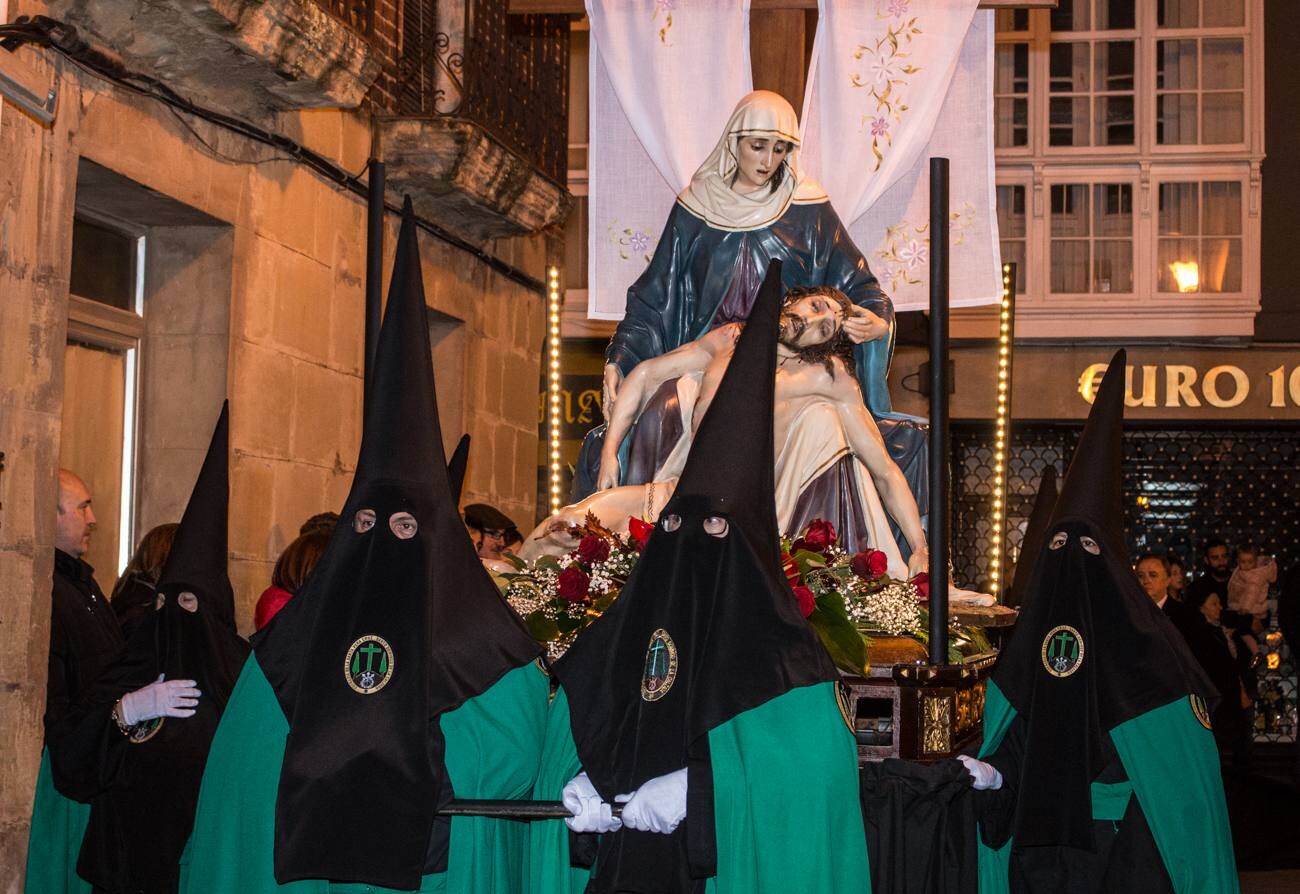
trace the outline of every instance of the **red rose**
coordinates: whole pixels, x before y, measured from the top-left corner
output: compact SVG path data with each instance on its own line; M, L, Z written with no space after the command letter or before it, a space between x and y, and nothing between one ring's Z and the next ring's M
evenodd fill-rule
M589 577L579 568L571 566L562 571L558 576L557 587L558 594L567 601L574 603L581 603L587 600L589 588Z
M868 549L854 555L850 561L850 568L858 576L866 580L875 580L885 574L888 568L888 558L881 550Z
M638 518L629 516L629 534L638 552L643 550L651 534L655 528L654 524L648 523Z
M801 615L806 618L809 617L816 607L816 602L814 593L810 588L804 585L794 586L793 590Z
M610 545L603 537L592 534L583 538L578 545L577 552L579 560L589 565L603 562L610 554Z
M921 572L912 578L910 582L917 588L919 600L923 602L927 602L929 598L929 586L928 573Z
M823 519L815 519L808 526L802 538L805 547L811 551L824 553L837 542L837 536L833 524Z
M787 553L782 553L782 569L791 587L798 586L801 580L801 575L797 564L793 559L791 555Z

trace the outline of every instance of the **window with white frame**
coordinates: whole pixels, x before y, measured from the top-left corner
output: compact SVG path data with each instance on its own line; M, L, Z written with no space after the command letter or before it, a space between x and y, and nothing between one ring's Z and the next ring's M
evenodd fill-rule
M1051 248L1050 252L1051 292L1057 294L1104 293L1131 293L1133 289L1133 240L1134 234L1133 187L1131 183L1059 183L1051 185Z
M1136 88L1137 56L1135 0L1062 0L1050 16L1051 37L1048 62L1048 141L1050 146L1134 146L1136 130Z
M1163 182L1158 185L1157 287L1159 292L1237 293L1242 289L1243 218L1242 183L1235 181L1204 181L1200 182Z
M1160 0L1157 6L1155 54L1156 144L1164 146L1201 145L1232 145L1244 143L1246 111L1245 20L1244 0Z

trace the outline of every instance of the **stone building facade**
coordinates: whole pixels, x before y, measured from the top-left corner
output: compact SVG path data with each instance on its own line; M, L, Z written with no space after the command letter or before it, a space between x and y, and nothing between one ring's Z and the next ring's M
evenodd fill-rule
M475 83L462 72L460 113L403 120L395 97L413 60L396 56L404 10L464 12L465 4L277 0L179 4L167 15L133 2L0 0L0 25L36 15L75 25L91 56L56 28L46 36L63 49L28 42L0 56L0 231L0 892L19 891L41 738L58 465L80 456L99 511L97 575L107 590L120 569L119 560L152 525L179 518L223 396L232 401L230 567L243 632L279 553L310 514L340 507L350 485L360 438L366 257L364 176L348 187L328 171L361 172L372 152L387 153L390 207L410 191L425 222L421 246L440 408L448 446L465 430L473 439L464 501L493 503L526 527L534 517L537 468L536 386L544 334L546 268L562 251L555 229L567 212L569 195L498 122L476 121ZM81 250L97 226L130 240L133 299L122 309L76 294L104 286L115 266L102 252ZM238 118L250 132L160 101L158 83L209 111ZM475 1L476 20L505 31L505 4ZM114 80L92 70L105 59L154 82ZM399 219L391 211L385 219L385 277L391 264ZM39 98L55 90L52 120L42 120ZM338 17L333 6L366 11L365 23ZM108 422L68 429L77 413ZM563 89L557 113L563 147Z

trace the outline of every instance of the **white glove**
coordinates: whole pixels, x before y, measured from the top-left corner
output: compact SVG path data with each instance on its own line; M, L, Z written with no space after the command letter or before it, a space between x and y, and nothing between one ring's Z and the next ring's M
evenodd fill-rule
M624 825L634 830L671 834L686 817L688 781L687 770L683 769L649 780L631 794L623 808L622 819Z
M622 822L612 815L611 806L602 800L592 784L587 774L583 772L567 783L562 792L562 802L573 816L565 819L566 825L576 833L604 833L619 830L622 826Z
M161 717L172 717L183 718L193 716L201 693L194 680L184 680L164 681L164 675L160 675L157 681L121 697L121 719L127 726Z
M966 755L958 755L957 759L962 762L972 778L972 787L976 790L996 790L1001 788L1003 781L1001 773L992 765Z

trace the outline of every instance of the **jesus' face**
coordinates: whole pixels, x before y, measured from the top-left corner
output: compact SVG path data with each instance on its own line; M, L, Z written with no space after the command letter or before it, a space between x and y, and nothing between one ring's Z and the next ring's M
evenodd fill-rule
M782 308L780 323L780 340L786 347L796 350L828 342L839 332L844 322L845 314L841 305L829 295L813 294L801 297Z

